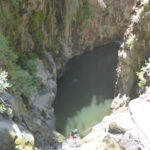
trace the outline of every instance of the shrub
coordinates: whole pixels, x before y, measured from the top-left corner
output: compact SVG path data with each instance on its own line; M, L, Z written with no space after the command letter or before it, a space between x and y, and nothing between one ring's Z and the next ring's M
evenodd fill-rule
M25 54L22 54L19 59L19 63L23 69L27 71L30 75L35 75L37 71L36 63L37 55L34 53L29 53Z
M0 105L0 113L4 113L6 110L6 108L4 104L2 102Z
M41 12L33 12L33 13L30 18L29 21L29 31L31 34L36 46L36 48L38 52L42 51L42 47L44 39L44 34L42 30L42 25L45 19L45 18L44 14L45 15L43 11L39 11Z
M80 25L82 29L86 29L84 28L88 27L89 24L89 20L92 15L93 11L93 10L89 2L87 1L89 0L83 0L83 2L82 6L79 6L79 8L77 12L77 19L76 17L78 25Z
M139 80L138 85L141 90L143 90L146 84L146 79L144 77L144 72L146 71L146 67L144 66L143 66L140 71L141 72L136 72L136 74Z
M4 32L5 30L5 35L7 36L10 41L10 44L14 45L12 46L18 45L16 44L20 42L20 26L22 23L22 18L19 13L19 1L17 0L10 0L11 4L10 8L8 7L0 7L0 16L1 20L0 24L3 30ZM4 3L6 2L1 2Z
M24 85L23 88L24 94L27 96L25 97L29 97L27 95L31 96L29 95L33 92L34 92L35 87L38 87L40 83L41 79L41 78L36 75L37 71L37 64L36 66L37 55L35 53L32 53L28 54L23 54L19 59L19 63L21 66L28 74L24 79L23 81L22 79L22 84Z
M12 87L10 90L10 91L15 97L20 98L21 98L22 93L29 99L31 94L34 90L38 79L36 76L36 61L35 63L36 57L34 56L28 55L24 55L20 58L14 53L13 49L9 47L6 39L2 34L0 31L0 54L1 52L0 59L0 63L2 67L3 68L8 71L9 71L9 78L11 82L12 86ZM22 58L23 63L22 61L18 63L18 60ZM21 65L18 64L20 63Z
M131 35L127 41L128 47L129 45L129 47L131 51L134 47L136 36L137 35Z
M14 7L18 7L19 5L19 1L17 0L12 0L10 1L12 6Z
M79 6L79 4L77 0L73 0L73 13L76 14L78 10Z

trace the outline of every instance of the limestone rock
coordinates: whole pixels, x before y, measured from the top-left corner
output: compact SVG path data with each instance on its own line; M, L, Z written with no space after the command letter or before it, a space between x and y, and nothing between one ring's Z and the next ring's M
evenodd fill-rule
M132 129L133 127L133 123L130 115L128 111L124 111L126 112L122 112L117 114L113 116L112 120L109 125L109 132L115 134L123 134L127 131Z
M143 100L139 98L132 100L129 104L129 109L132 115L134 122L137 127L139 133L139 137L143 145L150 149L150 130L149 132L150 121L149 117L150 111L150 102L148 101Z

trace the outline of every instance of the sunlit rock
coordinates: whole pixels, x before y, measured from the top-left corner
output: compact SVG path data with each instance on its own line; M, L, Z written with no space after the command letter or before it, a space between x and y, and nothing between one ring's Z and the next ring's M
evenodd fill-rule
M0 150L6 150L11 149L11 150L15 149L20 150L27 149L32 150L34 146L34 138L32 134L28 131L23 128L22 126L18 125L11 121L1 120L0 121Z
M143 100L139 98L136 99L132 100L129 104L129 109L132 115L132 116L135 126L137 126L137 130L139 133L138 132L139 136L139 137L143 145L150 148L150 130L149 132L150 121L149 117L148 117L150 113L150 102L145 100ZM148 100L150 98L149 96Z

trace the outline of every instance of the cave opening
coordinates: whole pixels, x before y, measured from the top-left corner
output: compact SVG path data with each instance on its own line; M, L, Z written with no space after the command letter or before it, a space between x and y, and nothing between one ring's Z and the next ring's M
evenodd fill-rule
M55 110L56 122L56 130L63 134L65 137L69 137L71 130L77 128L79 131L79 133L83 132L91 127L101 121L104 116L110 114L110 105L114 95L114 90L116 79L116 70L118 59L118 50L120 45L115 43L111 43L100 47L96 47L93 51L89 51L79 56L75 57L69 61L66 67L66 70L63 75L58 81L58 89L55 101L53 106Z

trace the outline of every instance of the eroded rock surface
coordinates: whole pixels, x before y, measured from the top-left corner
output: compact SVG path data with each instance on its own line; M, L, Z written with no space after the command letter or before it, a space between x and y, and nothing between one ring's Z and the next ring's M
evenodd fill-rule
M124 38L124 42L121 46L118 54L119 58L119 62L117 70L117 75L118 75L117 79L116 90L116 95L120 96L120 98L124 96L129 97L135 97L136 90L137 78L136 72L139 72L143 64L144 66L144 62L150 55L149 46L150 48L150 30L149 26L150 24L149 19L150 15L149 11L150 6L149 1L144 0L146 1L141 1L137 7L133 8L133 14L131 23L127 30L126 30Z
M15 123L14 122L2 119L0 119L0 150L6 150L11 149L11 150L15 149L19 150L26 149L32 150L34 146L34 137L31 132L28 131L23 128L22 126L18 125Z

